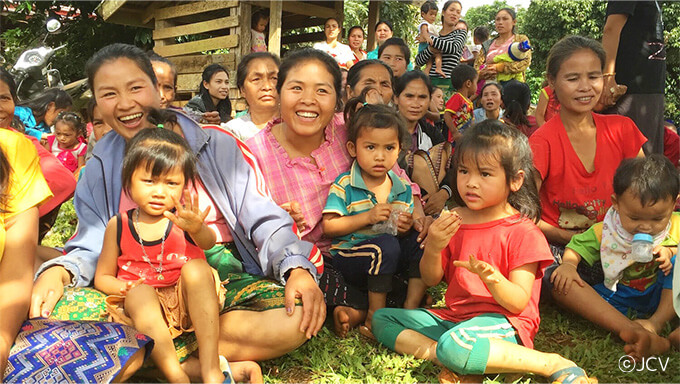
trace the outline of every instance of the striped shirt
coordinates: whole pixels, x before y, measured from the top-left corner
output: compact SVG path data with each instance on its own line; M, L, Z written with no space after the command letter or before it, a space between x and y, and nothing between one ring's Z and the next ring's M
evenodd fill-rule
M351 170L340 175L331 186L323 213L333 213L342 216L353 216L371 210L378 202L374 193L368 189L363 179L358 162L354 161ZM387 174L393 184L387 202L391 204L393 209L412 213L414 208L412 191L409 183L390 170ZM334 239L331 248L332 255L342 249L349 249L361 242L381 234L373 231L371 225L358 231Z
M433 42L432 47L441 51L442 57L442 71L447 74L447 78L450 78L452 70L459 64L463 51L467 37L467 32L463 30L455 30L446 35L436 37L432 37ZM430 49L425 49L416 56L415 62L418 67L425 65L431 59L432 55ZM434 64L429 73L429 77L440 77L435 70Z

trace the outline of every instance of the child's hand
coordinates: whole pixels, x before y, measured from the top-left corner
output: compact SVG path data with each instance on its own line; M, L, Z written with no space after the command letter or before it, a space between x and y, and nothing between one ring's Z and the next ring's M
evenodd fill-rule
M426 42L430 45L434 44L433 43L432 37L428 34L427 36L426 34Z
M402 235L406 233L410 230L413 225L414 222L412 214L408 212L401 212L398 217L398 222L397 220L398 228L398 235Z
M144 283L145 279L146 278L141 278L135 281L127 281L124 287L120 289L120 293L122 296L126 296L128 292L137 286L138 286Z
M452 237L457 231L461 224L461 218L456 211L443 211L438 219L433 222L428 229L427 238L427 247L439 252L447 246Z
M664 246L658 245L653 252L655 256L657 254L656 261L660 263L659 267L663 272L665 276L669 275L673 267L671 260L673 256L673 251L669 248Z
M173 200L176 208L176 215L168 211L164 212L164 216L171 220L176 225L183 230L190 234L196 234L201 230L205 220L210 210L210 205L204 212L200 212L198 202L198 196L194 195L192 196L188 190L184 190L184 200L187 204L183 205L173 196Z
M454 266L464 268L468 270L473 273L477 274L484 283L500 283L500 278L496 275L497 271L491 264L477 259L471 254L468 261L457 260L453 262Z
M307 227L307 225L302 212L300 204L296 201L291 201L281 205L281 209L282 208L292 217L295 222L297 226L299 231L304 231Z
M386 203L377 204L368 212L369 216L369 220L370 224L374 224L385 221L389 219L392 208L390 204Z
M557 292L561 292L565 295L567 294L570 288L572 283L574 282L583 288L585 286L585 282L581 278L577 271L577 267L570 263L562 263L553 273L550 278L550 280L553 285L553 289Z

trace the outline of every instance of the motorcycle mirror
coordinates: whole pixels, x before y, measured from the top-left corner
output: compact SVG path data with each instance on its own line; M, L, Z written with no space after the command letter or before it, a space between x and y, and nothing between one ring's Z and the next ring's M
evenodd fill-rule
M49 33L54 33L58 31L61 27L61 22L57 19L51 17L47 19L46 24L46 28Z

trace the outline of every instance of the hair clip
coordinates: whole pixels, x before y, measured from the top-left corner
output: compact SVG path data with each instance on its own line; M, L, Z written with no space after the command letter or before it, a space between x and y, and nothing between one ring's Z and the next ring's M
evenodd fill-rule
M157 126L157 128L163 129L164 127L165 126L161 123L160 122Z

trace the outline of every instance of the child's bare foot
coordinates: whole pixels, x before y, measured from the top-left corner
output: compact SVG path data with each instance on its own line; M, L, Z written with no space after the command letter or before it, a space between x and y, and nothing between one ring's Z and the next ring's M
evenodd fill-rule
M670 347L670 342L666 339L661 337L654 333L649 331L641 326L636 324L636 326L622 331L619 336L626 344L624 347L624 352L637 360L639 360L643 357L654 355L660 355L666 352Z
M261 369L257 362L251 361L237 361L235 362L230 362L229 364L235 381L237 382L258 384L263 382L263 377Z
M648 331L658 335L663 329L664 324L659 324L655 322L654 322L650 319L637 319L633 321L640 325Z
M366 311L344 306L336 306L333 312L334 326L334 331L338 337L342 338L346 337L348 331L361 323L366 317Z
M676 350L680 350L680 326L673 331L669 334L668 339L672 347L676 349Z
M458 375L444 367L438 376L439 383L446 384L471 383L481 383L485 380L483 375Z
M447 76L443 71L441 68L436 68L435 71L438 74L443 78L446 78Z
M370 339L375 340L375 336L373 335L372 330L369 326L365 325L361 325L358 329L360 334L365 337Z

